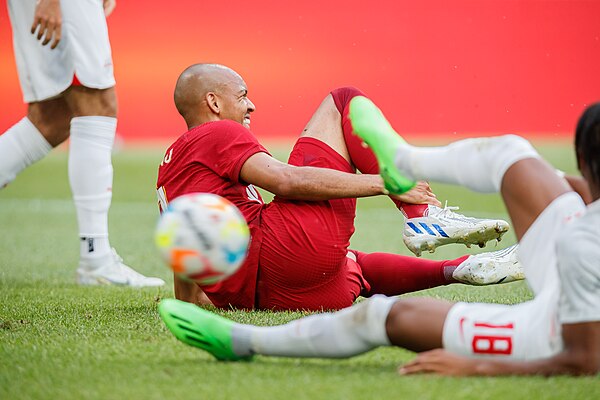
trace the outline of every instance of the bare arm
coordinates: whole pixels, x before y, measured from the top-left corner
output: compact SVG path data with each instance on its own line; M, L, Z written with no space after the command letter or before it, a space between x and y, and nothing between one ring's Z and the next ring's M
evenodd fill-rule
M420 354L412 361L401 367L399 371L401 374L432 373L458 376L481 375L487 376L506 375L586 375L597 374L600 370L600 322L588 322L584 323L570 324L563 325L562 334L565 348L561 353L549 358L526 362L476 359L458 356L441 349L434 350Z
M253 184L282 197L300 200L311 200L316 201L340 198L364 197L384 194L383 181L379 175L359 175L323 168L293 166L279 161L264 152L253 154L245 163L240 172L240 178L246 182Z
M358 175L325 168L305 167L293 166L279 161L267 154L262 152L253 155L245 162L240 172L240 178L246 182L251 183L279 196L291 199L313 201L341 198L355 198L386 194L381 177L377 175ZM419 182L414 189L402 195L393 197L399 200L415 204L430 204L441 205L426 182Z
M57 47L61 39L62 23L62 17L60 5L60 0L38 0L34 13L34 19L31 28L31 33L34 34L37 30L37 39L42 41L42 45L46 45L52 41L50 48L53 49Z

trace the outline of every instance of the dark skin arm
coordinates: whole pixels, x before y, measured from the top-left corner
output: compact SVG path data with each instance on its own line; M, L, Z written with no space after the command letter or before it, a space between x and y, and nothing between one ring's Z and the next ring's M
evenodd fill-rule
M244 181L262 188L281 197L299 200L316 201L340 198L352 198L365 197L386 194L381 177L377 175L360 174L360 175L324 168L294 166L281 162L265 153L261 152L253 155L245 162L240 172L240 178ZM427 183L419 182L413 190L394 198L411 203L425 203L438 205L440 204Z
M433 373L452 376L470 376L475 375L486 376L509 375L594 375L600 371L600 321L562 325L562 334L564 345L564 349L561 353L549 358L532 361L508 361L489 359L475 359L456 355L442 349L437 349L419 354L416 358L399 369L399 373L403 375L422 373Z

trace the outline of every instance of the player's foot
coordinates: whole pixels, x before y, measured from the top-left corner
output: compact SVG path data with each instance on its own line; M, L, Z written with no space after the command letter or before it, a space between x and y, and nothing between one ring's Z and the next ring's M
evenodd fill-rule
M426 216L406 219L403 236L404 242L410 251L419 257L424 250L434 252L437 247L452 243L461 243L469 247L474 244L484 247L487 242L494 239L500 241L503 234L509 230L509 225L505 220L479 219L465 216L454 212L458 207L447 207L441 208L429 204Z
M232 339L232 329L234 322L203 309L193 304L173 299L164 299L159 305L159 313L168 328L175 336L179 340L191 346L197 347L208 352L220 361L229 361L250 360L252 356L241 357L235 354L233 350Z
M378 161L380 173L384 181L385 189L391 194L401 194L406 192L413 188L415 184L413 180L406 177L399 171L395 165L395 160L398 149L405 143L401 136L396 133L377 106L370 100L363 96L356 96L351 100L349 108L349 116L354 133L362 139L371 149L374 153Z
M147 277L137 272L123 263L123 259L116 253L115 249L112 249L110 254L100 260L96 260L90 261L81 259L77 272L77 282L82 285L116 285L136 287L154 287L166 284L162 279L153 277Z
M470 256L469 258L459 265L453 273L453 278L461 282L473 285L485 285L511 282L525 278L523 269L517 257L517 244L513 246L497 251Z

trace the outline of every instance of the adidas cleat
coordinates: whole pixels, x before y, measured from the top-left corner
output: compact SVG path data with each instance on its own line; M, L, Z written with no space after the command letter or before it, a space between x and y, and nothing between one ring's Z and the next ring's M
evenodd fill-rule
M469 248L474 244L484 248L488 241L495 239L500 241L503 234L509 230L509 225L505 220L479 219L465 216L454 212L459 207L446 207L442 208L430 205L425 216L407 219L405 223L403 238L405 244L409 250L419 257L423 251L434 252L437 247L452 243L463 243Z
M123 259L118 255L115 249L111 249L111 251L108 255L97 260L81 260L77 269L77 282L81 285L113 285L134 287L138 288L143 287L155 287L162 286L166 283L162 279L154 277L147 277L123 263Z
M173 299L164 299L159 305L159 313L168 328L174 335L179 340L191 346L197 347L210 353L218 360L225 361L231 361L250 360L251 356L242 357L235 354L232 345L232 329L234 322L203 309L193 304Z
M391 194L401 194L407 192L415 186L416 182L402 175L395 165L395 159L398 148L406 143L401 136L396 133L377 106L370 100L363 96L356 96L351 100L349 108L349 116L354 133L361 138L363 142L363 146L367 145L374 153L378 161L380 173L384 181L385 189Z
M521 280L525 278L523 269L517 257L517 244L505 249L488 253L483 253L471 256L457 267L453 274L453 278L463 283L474 285L485 285L512 282L517 280Z

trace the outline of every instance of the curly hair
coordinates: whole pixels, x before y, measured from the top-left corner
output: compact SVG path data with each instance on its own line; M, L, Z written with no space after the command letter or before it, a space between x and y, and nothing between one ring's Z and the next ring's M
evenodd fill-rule
M575 142L575 148L578 160L578 165L580 159L584 161L590 171L593 183L600 186L600 103L595 103L587 108L579 119L576 129Z

